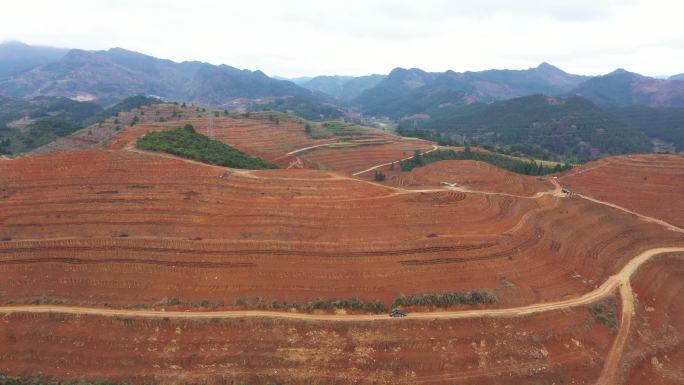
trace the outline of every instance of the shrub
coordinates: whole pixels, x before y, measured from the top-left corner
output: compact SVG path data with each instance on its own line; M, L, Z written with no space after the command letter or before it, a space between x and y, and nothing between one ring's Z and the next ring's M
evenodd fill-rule
M470 292L455 292L434 294L402 295L394 300L392 307L396 307L401 306L405 307L412 306L425 306L443 308L462 305L468 305L491 304L496 302L496 296L485 291L474 291Z

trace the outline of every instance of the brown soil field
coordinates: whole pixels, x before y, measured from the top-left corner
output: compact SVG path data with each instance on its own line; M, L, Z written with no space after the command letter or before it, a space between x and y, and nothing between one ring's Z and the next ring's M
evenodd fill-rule
M597 199L619 205L639 213L659 218L680 227L684 226L684 163L684 157L675 155L633 155L607 158L589 163L577 169L569 171L564 175L559 177L561 184L579 193L587 195Z
M556 300L590 291L641 251L658 246L684 245L684 236L615 209L581 199L546 196L536 199L441 190L423 192L398 190L332 173L312 170L234 171L161 156L124 151L94 151L31 157L0 163L0 224L0 268L5 279L0 295L2 302L26 303L46 298L65 303L122 306L151 305L168 298L231 303L239 299L261 297L265 302L357 297L389 303L400 294L428 293L482 289L496 293L500 308Z
M388 139L392 143L376 145L365 145L339 148L321 147L305 152L299 156L310 164L321 168L352 173L360 172L377 165L395 161L406 158L411 157L416 149L423 151L431 149L433 145L429 142L403 139L387 136L383 139Z
M397 164L394 171L387 167L382 170L386 175L386 184L399 187L412 188L444 187L443 182L452 184L456 187L467 190L485 191L524 196L533 196L537 193L554 189L554 185L546 180L541 180L535 177L518 174L498 168L485 162L449 160L436 162L423 167L416 168L408 172L400 172Z
M205 119L135 125L117 133L105 149L30 156L0 163L0 309L19 304L52 304L52 314L10 310L0 317L0 375L164 383L253 384L571 384L644 383L682 383L682 254L661 255L642 267L629 283L621 270L649 249L684 246L684 231L659 221L681 224L681 158L668 156L616 157L590 164L559 177L561 184L581 194L556 194L554 181L515 175L478 162L458 161L439 162L407 173L389 173L386 184L373 183L372 171L354 178L351 174L412 155L417 145L432 148L429 142L408 141L380 133L371 138L385 138L390 144L333 148L319 147L287 155L293 151L330 142L310 139L296 122L280 121L278 125L259 117L215 119L215 136L222 141L285 166L297 159L303 167L331 169L234 170L132 149L131 143L145 132L192 122L201 133ZM215 318L217 310L234 310L258 302L267 308L275 301L304 303L316 299L353 298L382 301L389 306L400 294L427 294L483 290L496 296L495 304L449 308L453 311L493 308L511 312L503 316L475 316L457 319L430 319L440 309L408 308L417 318L337 321L283 319L272 317ZM149 309L157 315L175 310L185 314L205 314L205 318L59 313L66 305L102 309ZM567 308L565 302L605 288L601 304L619 288L608 323L587 302ZM560 303L563 307L516 315L513 307Z
M208 384L268 384L272 383L305 384L546 384L559 383L592 384L601 372L602 358L610 347L614 332L594 320L585 307L572 310L542 314L525 318L423 321L404 321L390 320L379 323L339 323L288 321L264 319L212 320L203 321L126 319L86 316L15 314L0 318L0 371L12 373L39 373L52 378L106 379L124 381L171 384L203 383Z
M630 385L645 384L684 384L684 253L674 253L663 256L644 266L632 282L637 297L636 316L628 347L621 361L621 380Z

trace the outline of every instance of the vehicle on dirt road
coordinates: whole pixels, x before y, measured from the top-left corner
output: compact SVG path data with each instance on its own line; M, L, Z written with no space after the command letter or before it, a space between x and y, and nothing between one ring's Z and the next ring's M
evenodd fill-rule
M394 309L396 310L392 310L389 315L391 317L406 317L407 315L407 313L403 311Z

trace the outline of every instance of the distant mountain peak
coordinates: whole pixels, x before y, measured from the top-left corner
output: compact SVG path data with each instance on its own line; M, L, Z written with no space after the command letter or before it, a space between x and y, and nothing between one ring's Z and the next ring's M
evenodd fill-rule
M547 62L542 62L542 63L538 65L535 69L543 73L551 73L566 74L566 72L557 67L552 65Z
M537 67L537 69L558 69L558 68L552 65L547 62L541 62Z
M627 75L625 74L632 75L638 75L638 74L628 71L623 68L619 68L615 70L606 75L606 76L613 75Z
M14 40L8 40L0 42L0 45L4 46L23 47L29 47L29 45L23 42Z

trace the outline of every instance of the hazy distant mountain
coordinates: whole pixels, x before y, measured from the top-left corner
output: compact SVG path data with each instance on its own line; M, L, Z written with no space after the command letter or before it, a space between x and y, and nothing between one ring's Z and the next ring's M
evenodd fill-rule
M4 42L0 44L0 79L5 78L19 74L39 66L56 61L62 58L68 51L67 49L56 48L52 47L32 46L19 42Z
M572 90L572 94L580 95L589 99L596 103L621 106L634 105L641 105L653 107L677 107L684 106L684 82L670 80L656 79L619 69L611 73L589 79Z
M174 100L184 100L208 104L220 105L237 98L262 98L288 96L313 97L314 93L290 82L273 79L258 71L239 70L225 65L217 66L199 62L186 62L178 63L118 48L114 48L106 51L97 51L71 50L58 61L43 65L9 79L0 82L0 93L21 98L31 98L38 95L61 96L93 101L103 105L111 104L135 94L153 95Z
M684 72L683 74L675 75L674 75L670 77L669 76L669 80L684 80Z
M343 102L351 100L359 96L364 91L375 86L386 77L385 76L375 74L373 75L356 77L348 76L320 76L312 78L307 81L293 80L298 84L307 89L324 93L331 96L335 99Z
M273 78L281 80L288 80L298 85L301 85L313 79L313 77L308 76L293 78L290 79L278 76L274 76Z
M544 62L538 67L525 70L494 70L458 73L453 71L441 73L430 73L417 69L396 69L374 87L365 91L353 101L365 113L373 115L383 115L395 118L426 111L420 105L429 105L433 107L442 104L488 102L541 93L552 95L563 95L587 79L587 77L569 74ZM386 108L390 104L392 108Z

